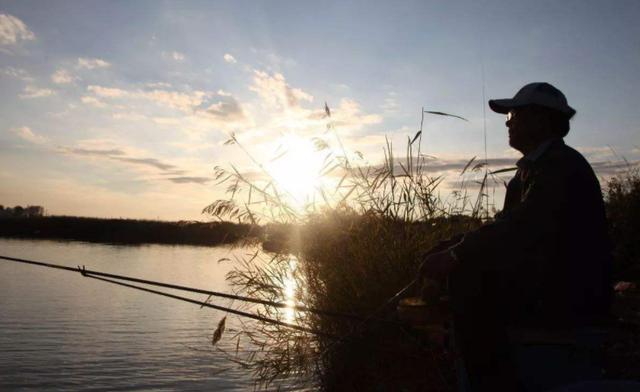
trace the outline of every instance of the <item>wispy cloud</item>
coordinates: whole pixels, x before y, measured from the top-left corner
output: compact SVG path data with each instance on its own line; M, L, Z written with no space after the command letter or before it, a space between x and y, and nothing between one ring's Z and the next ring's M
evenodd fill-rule
M623 160L615 160L613 161L603 161L591 162L591 165L596 173L600 176L607 177L613 176L624 173L628 171L633 168L636 168L640 166L640 160L633 161Z
M205 184L213 180L211 179L213 178L205 177L195 177L183 176L181 177L171 177L167 178L169 181L180 184L192 183L201 184Z
M47 142L48 140L46 137L36 134L27 126L12 129L12 132L18 136L22 139L31 143L38 144L42 144Z
M97 58L78 58L76 67L79 69L88 69L90 70L98 68L106 68L111 66L110 62Z
M106 104L95 97L93 96L83 96L80 98L81 102L87 105L93 106L95 107L102 108L106 107Z
M231 54L225 53L227 54L224 54L223 58L225 62L233 64L238 62L237 61Z
M252 91L256 92L262 99L266 103L276 108L280 109L299 106L301 101L313 102L313 96L300 89L291 87L286 81L283 75L279 73L270 74L256 69L253 76L253 84L248 88Z
M332 122L334 126L345 130L346 131L361 129L366 126L381 123L383 119L379 114L369 114L363 113L362 109L359 103L352 99L342 98L338 107L332 110Z
M0 73L4 75L22 80L26 82L31 82L34 80L26 70L20 68L10 67L5 67L1 69L0 68Z
M87 87L88 91L93 93L98 96L103 97L111 98L127 96L131 94L128 91L117 88L113 88L93 85Z
M164 171L172 170L176 169L176 166L166 163L154 158L137 158L117 156L112 156L109 158L116 160L133 164L147 166L155 168Z
M22 94L19 95L20 98L25 99L29 99L45 97L51 96L55 94L54 90L43 88L38 88L34 86L29 85L25 87L25 88Z
M178 62L181 62L185 60L186 58L184 54L176 51L173 51L169 52L162 52L163 57L174 60Z
M115 148L109 149L102 149L80 148L69 148L67 149L63 149L63 152L65 152L77 155L87 156L91 156L108 157L125 155L126 154L123 150Z
M147 83L145 86L149 88L156 89L166 89L171 87L171 85L170 83L162 82L155 82L151 83Z
M53 83L58 84L68 84L73 82L76 78L68 71L64 69L58 69L51 75L51 79Z
M0 14L0 45L5 45L10 46L15 45L22 41L35 40L35 35L26 25L23 21L14 16L6 14Z
M180 110L184 112L191 112L203 103L205 98L214 94L202 91L184 92L156 89L150 91L136 90L126 90L118 88L91 85L86 89L98 97L112 99L122 98L143 99L149 100L161 105Z
M148 92L141 92L137 95L159 104L183 111L184 112L191 112L197 107L201 105L206 97L212 95L203 91L196 91L187 93L181 92L162 90L155 90Z
M227 97L226 100L218 102L209 106L206 110L207 113L211 115L220 120L228 120L235 121L244 119L245 117L244 111L236 99L232 97Z
M389 92L387 97L384 100L381 106L381 109L388 113L394 113L398 111L399 107L396 97L397 94L394 92Z
M152 179L158 180L158 173L160 176L159 180L164 181L169 181L178 184L186 184L191 183L204 184L212 179L209 177L194 175L189 173L175 164L156 158L145 156L143 152L137 151L127 148L114 146L113 142L106 140L89 140L80 144L86 144L86 146L74 147L63 147L59 149L61 153L89 159L102 159L127 165L136 172L141 173L145 181Z

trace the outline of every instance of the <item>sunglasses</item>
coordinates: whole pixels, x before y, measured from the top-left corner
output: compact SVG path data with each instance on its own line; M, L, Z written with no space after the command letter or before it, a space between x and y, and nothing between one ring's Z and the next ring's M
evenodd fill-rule
M518 116L522 109L513 109L509 111L508 110L507 117L507 121L509 121L513 119L514 117Z

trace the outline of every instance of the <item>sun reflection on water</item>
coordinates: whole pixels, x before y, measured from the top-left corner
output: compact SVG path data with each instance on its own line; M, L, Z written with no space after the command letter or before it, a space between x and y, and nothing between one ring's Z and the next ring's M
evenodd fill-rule
M291 323L295 322L296 316L296 310L294 309L295 301L296 294L298 287L295 277L295 274L297 266L297 260L294 255L289 260L289 272L286 276L283 282L283 290L284 302L288 305L283 311L283 315L286 322Z

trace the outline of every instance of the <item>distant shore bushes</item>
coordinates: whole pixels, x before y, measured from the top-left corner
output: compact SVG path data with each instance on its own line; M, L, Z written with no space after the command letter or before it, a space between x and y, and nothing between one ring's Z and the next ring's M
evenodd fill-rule
M0 221L0 237L43 239L72 240L91 242L119 244L143 244L147 243L164 244L177 244L211 246L236 243L241 240L246 241L257 241L261 236L262 228L256 225L225 222L192 222L188 221L172 222L145 220L121 219L109 219L61 216L35 216L31 217L1 216Z

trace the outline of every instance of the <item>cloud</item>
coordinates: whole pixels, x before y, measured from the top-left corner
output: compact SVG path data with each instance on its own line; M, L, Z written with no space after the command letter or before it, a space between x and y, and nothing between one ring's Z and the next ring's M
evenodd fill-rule
M293 59L280 56L274 53L267 53L266 55L267 59L269 62L277 67L292 67L297 65L297 62Z
M300 101L312 102L314 97L300 89L294 88L288 85L283 75L279 73L270 74L264 71L254 70L253 84L248 88L252 91L256 92L262 99L267 104L276 108L283 109L299 107Z
M172 165L173 164L164 163L154 158L136 158L128 157L112 156L109 158L116 160L133 164L153 167L163 171L166 171L176 169L176 166Z
M213 179L206 177L195 177L183 176L181 177L171 177L167 178L169 181L180 184L189 183L205 184L211 181Z
M142 97L163 105L186 112L192 111L203 103L205 97L211 95L210 93L206 93L202 91L195 91L190 93L186 93L163 90L155 90L148 92L144 92L138 93L138 96Z
M228 97L232 95L231 93L227 92L224 90L223 89L219 89L217 92L218 95L221 96Z
M161 174L160 180L172 182L178 184L187 184L191 183L202 184L209 182L212 178L196 175L191 175L186 171L174 164L159 159L146 156L144 152L117 146L112 140L87 140L80 143L80 147L63 147L59 149L60 153L82 157L102 159L127 165L137 172L141 172L146 180L150 179L149 175L154 175L151 178L158 180L157 175Z
M186 57L185 56L184 54L176 51L171 51L173 52L162 52L163 57L172 59L176 61L180 62L184 61Z
M117 88L107 87L94 85L90 85L86 89L99 97L113 99L121 98L142 99L148 100L158 104L185 112L190 113L194 112L196 108L202 105L206 98L214 94L201 91L185 92L181 92L156 89L150 91L136 90L130 91Z
M116 88L103 87L101 86L91 85L87 87L87 90L97 95L97 96L111 98L127 96L131 94L125 90L120 89Z
M23 94L20 94L19 97L23 99L28 99L44 97L50 96L55 94L54 90L48 89L44 89L38 88L34 86L29 85L25 87Z
M25 126L13 129L11 131L24 140L36 144L42 144L47 142L49 140L45 137L40 135L35 134L29 127Z
M122 148L91 148L78 147L74 148L61 148L62 152L74 155L105 158L138 166L145 166L154 168L164 172L167 171L173 171L177 168L175 165L164 162L154 158L144 157L138 157L132 156Z
M101 59L97 58L78 58L77 63L77 69L88 69L90 70L98 68L105 68L110 67L111 64Z
M21 41L35 40L35 34L19 19L11 15L4 14L0 14L0 45L15 45Z
M126 111L122 112L117 112L112 114L112 118L117 119L115 120L137 121L145 120L149 119L145 115L131 111L127 112Z
M87 156L96 156L107 157L125 155L125 153L123 150L115 148L109 149L102 149L80 148L72 148L68 149L64 149L63 151L73 154Z
M243 120L245 116L244 112L237 100L232 97L227 97L226 101L221 101L211 105L204 111L219 120L234 121Z
M106 107L106 104L95 97L91 96L83 96L80 98L83 103L88 105L100 108L102 108Z
M170 88L171 86L171 84L170 83L162 82L156 82L152 83L148 83L144 86L155 89L164 88Z
M607 177L625 173L631 169L636 168L640 166L640 160L633 161L617 160L615 161L604 161L590 162L592 167L596 173L600 176Z
M360 104L354 100L346 98L342 98L337 108L331 109L332 113L331 121L334 126L340 128L347 130L353 130L360 129L367 125L379 124L383 119L380 115L374 114L365 114L362 112Z
M51 75L51 79L53 83L58 84L68 84L73 82L75 78L75 77L70 74L67 70L62 69L58 69Z
M388 113L394 113L398 111L399 109L399 105L396 98L397 94L394 92L389 92L387 97L384 100L382 106L381 104L381 109Z
M232 64L238 63L237 62L237 60L231 54L225 53L223 57L225 62Z
M8 76L16 78L27 82L31 82L34 80L26 70L19 68L9 67L5 67L1 69L0 68L0 73L5 75Z
M460 179L456 179L450 180L445 182L444 187L449 189L456 190L479 190L483 185L484 189L488 189L505 188L505 182L496 180L489 177L486 182L482 185L482 177L475 180L464 179L464 181ZM468 195L474 198L479 195Z

